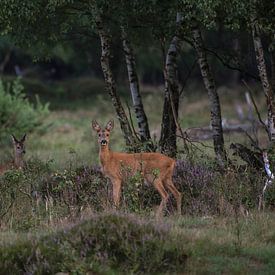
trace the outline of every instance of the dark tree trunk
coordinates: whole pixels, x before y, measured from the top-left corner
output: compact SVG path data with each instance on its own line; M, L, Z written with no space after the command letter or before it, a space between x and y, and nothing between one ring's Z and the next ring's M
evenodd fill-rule
M126 144L128 146L134 147L136 143L136 139L133 133L131 128L127 117L119 97L117 93L115 82L112 70L110 65L111 55L111 41L110 34L105 30L102 22L100 18L98 18L96 24L99 35L101 42L101 64L107 89L110 96L118 118L120 123L121 129L123 133Z
M12 52L13 49L11 48L9 48L5 55L3 60L0 64L0 74L3 74L6 66L10 60L10 59Z
M166 58L164 72L165 85L163 110L160 141L159 142L161 152L175 158L177 151L177 140L176 136L177 128L176 121L178 118L179 98L180 94L179 93L178 74L177 61L178 49L180 41L179 36L179 29L181 21L181 17L180 14L177 14L177 24L175 34L169 46Z
M211 118L211 123L213 134L213 140L215 153L218 160L220 164L224 165L227 160L226 152L224 146L223 130L222 126L221 111L220 102L212 72L208 62L206 54L200 29L196 23L194 23L192 31L194 43L194 46L198 56L198 61L206 90L207 90L210 104Z
M121 30L123 46L126 62L131 94L134 110L136 116L140 138L142 142L146 142L151 143L151 139L148 122L146 114L144 110L142 99L140 94L139 83L136 68L136 64L134 55L132 47L126 31L122 26Z
M274 96L271 85L270 84L268 79L266 65L264 57L264 52L261 39L260 30L258 22L256 15L256 11L252 12L251 21L252 35L253 39L256 58L257 66L263 89L266 99L267 107L268 115L267 113L268 119L268 125L269 139L272 144L274 144L275 140L275 115Z

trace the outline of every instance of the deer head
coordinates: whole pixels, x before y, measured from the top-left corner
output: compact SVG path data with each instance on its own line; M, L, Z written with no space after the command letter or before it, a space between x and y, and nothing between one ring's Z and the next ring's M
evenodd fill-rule
M12 136L12 140L14 148L14 161L16 166L18 167L22 167L23 165L23 155L26 153L25 148L25 144L26 134L24 134L24 135L19 141L13 134Z
M98 143L102 146L107 146L109 143L110 137L110 133L114 126L114 121L112 120L109 121L106 126L105 129L102 130L99 124L94 120L92 122L92 128L97 132L98 136Z

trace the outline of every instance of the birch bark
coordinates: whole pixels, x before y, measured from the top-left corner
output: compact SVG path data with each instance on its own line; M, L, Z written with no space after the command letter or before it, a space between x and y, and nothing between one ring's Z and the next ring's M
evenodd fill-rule
M149 128L147 117L145 112L140 92L139 84L136 67L136 63L132 47L126 31L123 26L121 29L121 34L122 38L123 46L127 68L128 76L130 87L131 94L134 110L136 116L140 138L142 142L150 142L151 138Z
M204 47L201 32L197 24L194 22L192 31L194 43L194 46L198 56L198 62L200 67L201 73L205 87L208 93L211 114L210 123L211 121L213 140L215 153L219 163L223 165L227 159L226 152L224 146L223 130L222 126L221 111L220 102L215 83L210 66L209 65Z
M107 30L105 30L101 19L97 18L96 24L101 43L101 65L104 76L106 87L110 96L119 120L121 129L127 146L135 147L136 140L135 136L134 136L127 117L119 97L117 93L115 82L112 70L110 65L111 55L111 40L110 35Z
M179 97L180 96L179 91L178 75L177 60L178 50L180 41L179 36L179 30L182 19L180 13L177 14L177 24L175 34L169 46L166 57L164 72L165 87L164 96L164 100L162 120L160 141L159 142L161 152L175 158L177 151L177 141L176 134L177 130L176 121L178 119Z
M272 144L274 144L275 140L275 116L274 95L274 91L272 91L272 87L268 79L266 65L264 57L264 51L263 49L261 37L259 24L256 15L256 11L254 11L251 16L251 23L252 35L254 46L256 58L257 66L262 85L264 93L266 98L267 108L268 125L269 139Z

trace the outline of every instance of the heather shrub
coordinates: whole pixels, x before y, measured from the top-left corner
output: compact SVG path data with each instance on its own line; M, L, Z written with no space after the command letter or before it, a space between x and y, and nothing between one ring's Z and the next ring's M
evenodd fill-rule
M82 167L60 171L54 171L51 165L52 161L44 162L36 158L28 161L24 170L8 170L0 179L0 190L1 194L0 199L0 214L2 224L12 224L13 229L26 229L46 220L60 219L69 215L77 215L86 208L92 209L96 211L110 208L111 202L111 195L112 189L109 182L103 177L98 166L90 167Z
M90 272L106 272L110 269L129 274L134 273L145 273L149 274L183 272L184 270L187 257L183 249L185 241L173 234L167 226L137 219L136 217L123 215L112 213L103 213L92 217L88 220L59 232L42 238L23 241L14 245L2 247L0 249L0 266L1 272L6 273L13 269L13 274L20 274L24 273L33 274L54 274L58 272L69 272L73 274L82 274Z
M103 176L98 165L91 167L80 167L75 170L71 169L58 172L55 172L47 183L47 190L43 192L49 195L54 199L63 202L70 210L70 207L75 207L79 209L89 206L91 208L95 210L102 210L110 207L110 201L109 201L111 189L110 183Z
M221 171L209 168L207 165L192 163L180 159L176 164L176 168L174 174L174 180L177 184L177 188L183 193L183 209L184 213L195 215L224 214L232 214L234 209L254 209L258 207L259 199L265 182L265 178L263 174L251 169L242 170L237 167L228 169ZM270 205L272 201L270 197L272 193L270 188L269 194L266 198L266 205Z
M12 228L24 230L34 226L40 220L42 213L39 208L37 203L41 198L41 191L43 188L43 184L50 176L51 171L50 162L43 163L40 159L35 158L28 161L24 170L7 170L1 178L0 176L0 194L1 192L0 201L0 215L2 224L9 224Z
M240 211L244 213L251 209L256 209L259 203L259 199L261 194L264 181L263 175L257 175L256 171L250 170L243 171L239 171L234 169L229 169L219 177L219 184L216 185L217 195L219 199L219 212L223 214L232 214L233 212Z
M53 170L52 161L44 162L36 158L28 160L24 170L8 170L0 179L0 216L2 225L8 225L14 229L26 230L37 225L70 216L77 217L86 209L90 211L99 211L112 208L113 204L111 182L102 175L99 166L71 168L60 171ZM262 175L257 175L255 171L232 169L221 171L216 171L203 164L195 164L180 159L176 164L173 178L176 186L183 196L182 209L184 214L195 215L232 214L237 210L244 209L245 211L257 208L265 181ZM159 194L152 184L144 182L141 174L130 175L123 186L121 197L121 208L129 212L144 213L152 212L160 204L161 198ZM267 188L264 199L265 207L274 207L274 184ZM174 196L170 195L166 214L173 214L176 210ZM155 176L157 177L157 170Z
M203 164L198 164L192 163L188 161L182 160L177 160L176 165L173 177L177 187L183 195L183 211L188 214L197 215L215 213L217 209L217 202L215 186L216 181L219 173L217 172Z

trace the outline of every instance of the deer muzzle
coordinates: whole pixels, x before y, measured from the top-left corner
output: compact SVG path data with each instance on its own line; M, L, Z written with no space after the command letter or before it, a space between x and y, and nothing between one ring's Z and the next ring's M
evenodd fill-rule
M101 142L101 145L106 146L107 145L107 141L105 140L101 140L100 144Z

